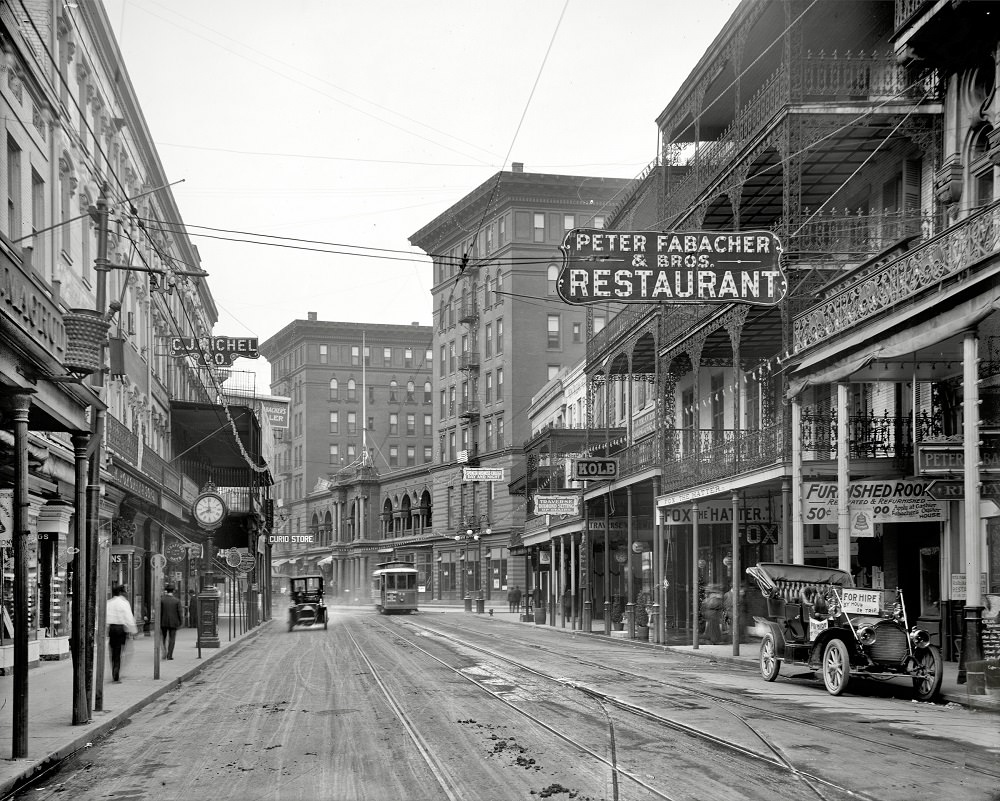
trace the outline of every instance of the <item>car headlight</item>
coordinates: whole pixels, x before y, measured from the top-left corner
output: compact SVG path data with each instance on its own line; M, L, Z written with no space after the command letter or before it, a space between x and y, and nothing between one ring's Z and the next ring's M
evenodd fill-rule
M827 614L829 618L835 618L840 616L842 609L838 597L834 594L831 593L827 599Z
M911 642L914 646L923 646L928 644L930 640L929 634L926 630L914 628L909 633L909 635Z
M865 625L858 629L857 636L860 643L864 646L870 646L874 644L876 640L876 632L874 627L870 625Z

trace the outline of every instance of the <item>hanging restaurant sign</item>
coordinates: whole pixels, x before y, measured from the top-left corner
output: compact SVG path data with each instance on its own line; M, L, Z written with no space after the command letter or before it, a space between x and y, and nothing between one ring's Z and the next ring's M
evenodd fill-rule
M785 295L787 284L779 265L782 248L779 239L770 231L732 232L623 232L579 227L567 233L562 244L563 264L557 281L557 292L564 301L571 304L603 302L728 303L736 302L767 306L777 304Z
M174 357L195 356L199 363L211 366L231 366L237 358L246 358L255 359L259 357L257 337L236 337L214 336L211 337L171 337L169 344L170 356Z

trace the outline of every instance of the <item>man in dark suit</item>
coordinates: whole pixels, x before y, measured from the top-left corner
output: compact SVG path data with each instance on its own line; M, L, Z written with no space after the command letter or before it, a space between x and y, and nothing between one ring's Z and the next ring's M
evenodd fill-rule
M173 585L166 585L160 600L160 626L163 646L165 650L165 659L172 661L177 629L183 624L180 600L173 595L174 589Z

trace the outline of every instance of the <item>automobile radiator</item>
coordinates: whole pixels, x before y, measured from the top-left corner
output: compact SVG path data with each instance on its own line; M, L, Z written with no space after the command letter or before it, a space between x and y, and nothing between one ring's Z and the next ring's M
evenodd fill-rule
M909 636L902 628L891 622L884 622L876 625L875 629L876 635L875 643L868 649L869 657L876 662L895 665L900 663L908 653L907 641Z

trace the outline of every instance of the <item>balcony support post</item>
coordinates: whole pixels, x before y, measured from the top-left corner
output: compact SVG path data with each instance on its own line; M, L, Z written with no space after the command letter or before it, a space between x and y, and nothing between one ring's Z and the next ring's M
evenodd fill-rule
M697 650L699 646L699 573L699 512L697 500L691 502L692 538L691 556L692 564L691 605L692 623L692 647Z
M804 560L804 526L802 516L802 492L803 470L802 447L802 405L801 396L797 395L792 398L791 409L791 448L792 452L791 501L791 559L789 559L788 518L786 516L784 528L786 533L783 543L782 558L787 563L802 564Z
M840 381L837 385L838 430L837 455L838 497L838 568L849 572L851 567L850 560L850 516L849 497L850 475L849 448L849 423L848 410L849 384Z
M983 630L980 578L982 571L981 549L982 545L982 521L980 515L980 462L979 431L978 339L976 331L966 331L963 344L963 435L965 470L964 475L965 499L964 503L965 565L966 585L962 640L962 660L959 681L967 680L967 690L970 695L981 695L985 693L985 673L981 667L973 668L977 663L982 664L983 656L982 638Z

